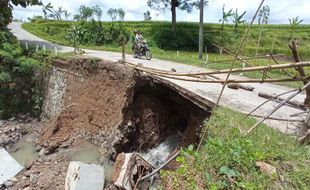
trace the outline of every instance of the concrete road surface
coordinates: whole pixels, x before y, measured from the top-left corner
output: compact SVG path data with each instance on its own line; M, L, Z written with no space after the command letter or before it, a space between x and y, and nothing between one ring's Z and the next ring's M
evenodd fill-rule
M273 93L277 94L291 90L291 88L286 87L274 84L261 84L244 84L254 86L255 90L251 92L243 90L235 90L226 88L220 101L220 105L245 113L248 113L256 107L266 100L266 99L258 97L258 92L263 92L272 94ZM205 68L192 66L184 64L161 60L157 59L153 59L149 61L144 59L136 59L131 55L126 54L126 61L136 64L141 63L146 67L170 71L173 67L178 72L187 73L209 71ZM202 83L183 81L171 79L166 79L194 93L208 101L216 102L222 87L222 84L212 84ZM21 25L22 23L13 22L9 27L10 27L14 35L23 43L27 41L30 44L36 44L43 45L54 50L54 47L57 47L58 51L65 52L73 51L73 47L64 47L41 39L22 29ZM269 126L279 130L284 133L296 135L298 134L303 124L299 122L293 122L272 120L268 120L264 122ZM106 51L85 50L85 56L98 58L106 60L117 61L122 58L121 53L110 52ZM302 111L288 106L284 106L271 116L273 117L287 120L291 119L296 120L301 120L306 117L291 117L292 114L300 113ZM254 114L263 116L274 108L278 103L270 102L259 109ZM305 98L305 94L302 94L293 99L303 102ZM245 79L247 78L234 75L231 79ZM216 75L224 80L227 75Z

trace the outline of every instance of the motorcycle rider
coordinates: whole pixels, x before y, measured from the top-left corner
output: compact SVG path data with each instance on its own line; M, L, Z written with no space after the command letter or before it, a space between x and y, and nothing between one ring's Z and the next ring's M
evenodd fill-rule
M143 43L145 43L144 37L142 35L140 30L138 30L135 38L136 48L137 48L136 51L137 52L140 54L141 46L142 48Z

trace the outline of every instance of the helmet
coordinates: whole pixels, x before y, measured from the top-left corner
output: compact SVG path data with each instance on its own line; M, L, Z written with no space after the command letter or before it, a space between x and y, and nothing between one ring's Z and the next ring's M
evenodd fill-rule
M139 31L135 29L134 32L135 33L137 33Z

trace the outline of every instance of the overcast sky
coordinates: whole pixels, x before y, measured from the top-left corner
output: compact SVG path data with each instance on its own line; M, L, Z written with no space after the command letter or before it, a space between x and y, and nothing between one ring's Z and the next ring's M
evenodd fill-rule
M74 14L78 11L79 6L84 5L92 6L93 5L98 5L103 9L104 13L103 20L107 21L111 19L105 14L109 8L123 8L126 12L125 20L134 20L136 21L143 20L143 13L149 9L151 12L152 20L164 20L171 21L171 15L170 11L166 11L165 13L152 10L146 5L147 0L81 0L77 1L61 0L41 0L45 5L50 1L55 8L61 6L65 9ZM310 0L266 0L264 4L268 4L271 10L270 23L279 24L288 24L288 18L290 18L298 16L304 20L303 24L310 24ZM221 15L221 10L224 3L227 9L233 8L234 9L238 8L238 12L247 11L246 18L249 22L253 16L261 0L210 0L209 4L205 9L205 22L217 23ZM15 7L14 13L14 18L26 20L28 17L32 17L34 15L43 15L40 6L34 6L25 8ZM177 11L177 21L192 21L197 22L199 19L199 12L196 10L191 13L187 13L186 11Z

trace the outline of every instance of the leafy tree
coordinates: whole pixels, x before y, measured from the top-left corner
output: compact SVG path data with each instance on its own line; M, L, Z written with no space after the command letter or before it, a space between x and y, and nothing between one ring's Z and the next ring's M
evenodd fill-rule
M62 20L62 16L66 14L67 11L62 8L63 7L58 7L58 9L52 11L52 12L49 16L55 19L56 20L62 21L60 20Z
M264 6L263 6L258 15L259 34L259 37L257 46L255 56L257 56L258 52L258 50L260 46L262 39L263 35L264 25L267 25L268 24L268 20L270 15L270 9L268 5Z
M239 31L239 25L246 23L246 20L242 18L245 16L246 12L245 10L241 15L238 14L238 10L237 8L232 16L233 16L234 30L234 31L236 38L236 39L240 36Z
M12 15L13 5L18 6L26 7L30 5L39 5L42 3L38 0L1 0L0 3L0 29L2 29L8 25L12 20L13 16Z
M42 10L44 15L44 19L47 19L48 12L52 13L53 11L53 5L52 7L51 3L49 3L45 5L44 4L40 5L42 6Z
M97 20L100 21L103 14L103 12L101 8L97 5L96 5L92 7L93 11L93 14L97 16Z
M80 46L81 46L83 39L84 36L86 31L85 28L84 29L82 25L76 24L78 25L72 25L70 29L68 31L65 37L68 39L73 46L74 48L74 52L77 53L81 52Z
M222 8L222 17L219 21L221 24L221 42L222 48L225 44L226 39L225 41L225 39L224 28L225 24L229 22L229 18L233 16L234 14L232 9L230 9L227 13L225 10L225 3Z
M150 21L152 18L150 12L151 11L146 11L144 14L144 20L146 21Z
M148 6L153 9L157 10L166 11L167 9L171 10L172 18L172 30L174 37L176 34L176 9L179 8L180 10L184 10L188 12L188 13L192 12L194 8L197 8L198 10L199 6L200 0L148 0L147 3ZM205 5L209 2L207 1L206 0Z
M79 11L80 19L82 20L86 20L90 19L93 15L94 13L94 9L91 7L87 7L89 6L82 5L81 7L80 5Z
M288 19L290 24L291 30L290 36L288 40L289 42L293 37L293 35L295 31L297 26L301 24L303 21L303 19L299 20L299 17L298 16L294 18L290 18Z
M111 17L112 21L114 21L118 18L119 21L123 21L126 13L122 8L117 9L113 8L110 8L107 12L107 14Z

